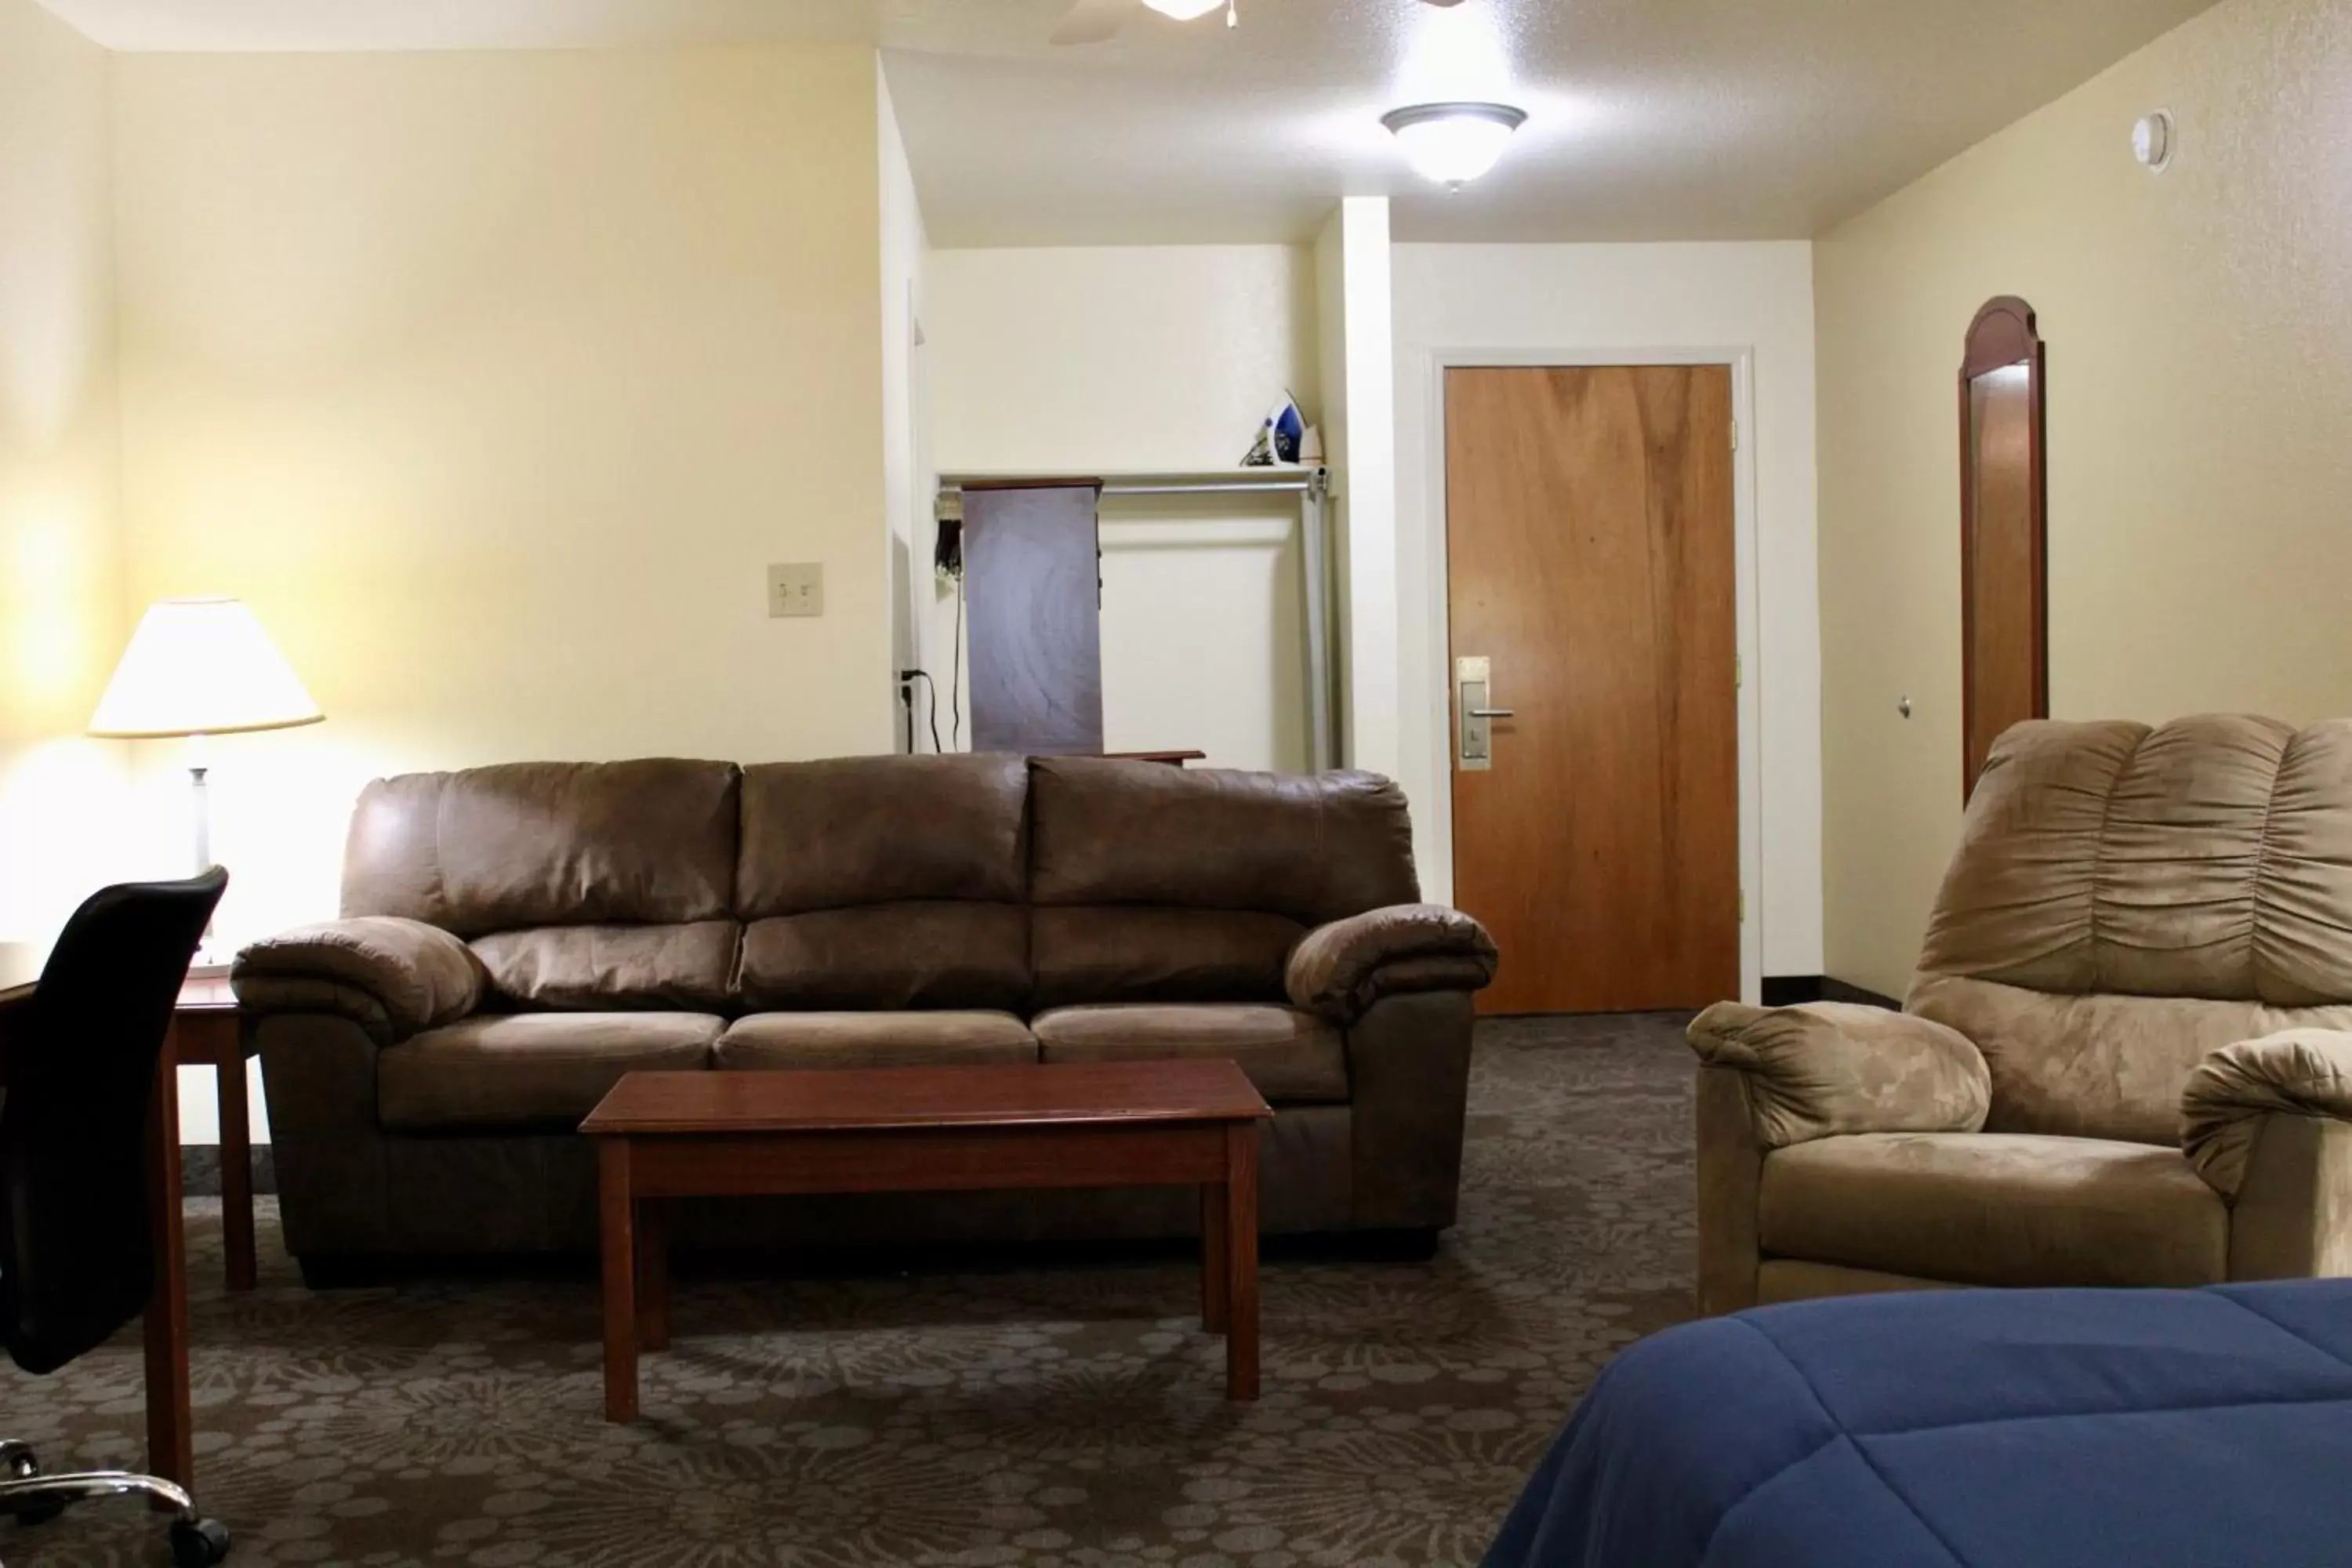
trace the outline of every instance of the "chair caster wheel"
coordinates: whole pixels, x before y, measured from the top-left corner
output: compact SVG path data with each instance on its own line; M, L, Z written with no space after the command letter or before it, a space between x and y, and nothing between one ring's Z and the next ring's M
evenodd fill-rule
M31 1480L41 1475L36 1451L22 1441L9 1440L0 1443L0 1477L9 1480ZM63 1513L65 1503L57 1501L27 1503L10 1511L20 1527L32 1527L48 1522Z
M225 1561L229 1552L231 1542L227 1528L216 1520L202 1518L192 1521L184 1520L174 1521L170 1530L170 1543L174 1563L180 1568L209 1568Z

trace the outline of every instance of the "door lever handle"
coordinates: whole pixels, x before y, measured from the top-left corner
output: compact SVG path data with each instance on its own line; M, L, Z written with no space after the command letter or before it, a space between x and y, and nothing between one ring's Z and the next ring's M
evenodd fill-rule
M1460 656L1454 661L1456 730L1456 763L1462 772L1483 772L1492 767L1490 721L1513 718L1513 710L1488 705L1491 696L1491 659L1485 656Z

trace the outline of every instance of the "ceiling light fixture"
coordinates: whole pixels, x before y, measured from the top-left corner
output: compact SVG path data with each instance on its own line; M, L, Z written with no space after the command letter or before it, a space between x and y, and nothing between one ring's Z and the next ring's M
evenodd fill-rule
M1142 0L1150 8L1179 21L1190 20L1204 16L1226 4L1226 0Z
M1455 189L1490 171L1515 130L1527 120L1523 110L1492 102L1438 102L1402 107L1382 116L1381 123L1394 134L1410 164L1423 176Z

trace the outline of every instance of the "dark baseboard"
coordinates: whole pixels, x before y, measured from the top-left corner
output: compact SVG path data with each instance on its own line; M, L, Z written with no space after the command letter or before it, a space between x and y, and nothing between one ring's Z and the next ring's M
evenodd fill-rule
M182 1148L182 1191L186 1195L219 1196L222 1191L219 1145L187 1144ZM275 1194L277 1189L271 1149L263 1144L253 1150L253 1184L256 1194Z
M1761 1001L1765 1006L1784 1006L1820 1001L1844 1002L1899 1010L1901 1005L1892 998L1841 980L1822 975L1768 976L1761 981Z

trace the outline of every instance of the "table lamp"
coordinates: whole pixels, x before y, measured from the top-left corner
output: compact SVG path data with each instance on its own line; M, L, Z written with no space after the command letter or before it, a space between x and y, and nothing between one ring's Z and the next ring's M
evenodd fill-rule
M232 597L161 599L146 610L94 711L87 731L93 737L122 739L187 738L194 801L194 868L199 874L212 865L205 737L301 726L320 721L325 717L247 605Z

